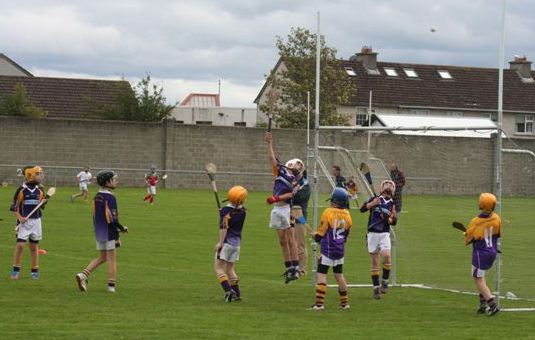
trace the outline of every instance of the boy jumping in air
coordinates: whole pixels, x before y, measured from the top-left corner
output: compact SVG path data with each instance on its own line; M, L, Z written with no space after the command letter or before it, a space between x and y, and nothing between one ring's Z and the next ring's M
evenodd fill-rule
M119 239L119 232L128 233L128 228L120 224L118 218L117 201L112 191L116 188L118 183L117 176L113 170L102 170L97 175L97 182L100 188L93 201L93 216L96 245L97 250L100 252L100 256L92 260L82 272L75 275L79 290L86 293L88 278L93 271L103 263L108 262L108 283L107 290L112 293L116 293L116 275L117 271L116 256L116 249Z
M273 188L272 195L266 199L267 203L274 205L271 212L270 225L272 228L276 229L283 256L285 266L286 270L283 274L286 284L298 279L299 275L299 262L298 258L297 247L294 236L294 228L292 228L290 220L291 214L291 201L293 196L294 186L297 184L296 179L299 170L295 164L289 161L284 165L279 162L275 155L273 147L273 137L270 131L265 134L265 140L267 144L268 157L271 165L273 174L275 178Z
M246 215L246 210L243 204L247 197L247 190L241 186L233 186L228 193L228 198L229 204L220 210L219 240L215 246L215 260L214 269L221 286L225 293L224 301L229 302L241 300L241 294L238 282L238 277L234 268L235 262L239 260L240 251L241 235Z
M159 181L159 177L156 173L156 168L155 166L151 166L150 173L145 175L145 181L147 185L147 194L144 198L144 201L148 201L152 206L154 199L156 195L156 186Z
M345 248L345 244L348 238L352 224L352 220L348 209L349 205L349 196L347 191L342 188L335 188L331 196L331 207L325 209L321 216L320 225L314 235L314 240L321 243L321 255L318 260L317 267L316 294L316 303L310 308L313 310L323 310L325 297L327 289L327 275L329 267L333 268L334 277L337 282L341 309L349 309L349 298L347 294L347 285L343 273L343 268Z
M497 303L489 288L486 283L485 276L486 271L491 268L496 258L498 251L498 246L501 230L501 218L494 211L496 204L496 197L490 193L482 193L479 198L479 205L480 213L474 218L470 222L465 233L464 241L465 245L472 244L472 275L479 293L480 305L476 313L482 314L485 313L489 316L495 315L499 310Z

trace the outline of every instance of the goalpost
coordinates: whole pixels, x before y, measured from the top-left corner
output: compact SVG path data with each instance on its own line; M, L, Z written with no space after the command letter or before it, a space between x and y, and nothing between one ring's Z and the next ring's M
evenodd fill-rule
M477 196L484 191L494 192L498 199L497 213L502 216L505 245L500 246L506 255L497 257L494 268L487 275L488 284L502 303L502 311L534 311L532 307L517 307L535 302L535 287L534 280L522 273L523 268L530 265L530 261L522 261L522 257L532 253L529 238L529 225L535 214L517 217L519 212L528 211L529 199L521 196L533 195L535 164L535 154L528 150L523 150L511 140L506 140L507 148L500 148L500 158L495 155L498 133L492 138L415 137L427 139L422 143L432 145L438 159L444 159L444 174L440 174L441 178L432 178L428 175L435 170L424 163L420 165L421 173L409 181L411 193L428 195L431 203L444 197L454 196L454 205L441 210L452 220L457 218L467 222L477 213ZM476 294L474 285L468 274L470 250L462 245L462 238L449 225L431 226L433 213L426 219L427 212L414 211L400 216L401 226L395 229L400 235L400 245L394 234L392 253L401 252L396 264L393 258L391 285L395 287L411 287L440 290L466 294ZM357 166L360 160L365 160L364 152L349 150L339 146L314 145L313 165L319 167L327 179L331 176L321 163L328 158L324 153L331 152L347 174L360 176ZM483 131L498 130L487 126L453 127L449 128L425 126L419 127L363 127L359 126L343 127L319 126L316 132L341 130L352 131L374 131L377 138L389 138L382 132L411 131L447 131L474 130ZM454 277L448 278L433 274L433 264L421 254L433 253L427 256L436 256L442 251L445 259L435 259L438 271L443 266L453 267ZM319 215L318 208L321 202L316 193L332 181L321 181L316 171L313 183L315 227ZM381 182L377 177L388 176L388 172L382 162L368 153L368 157L378 163L372 171L373 184ZM433 237L448 237L436 253L425 249L426 243ZM502 173L501 162L506 164L505 184L501 186L501 178L497 179L497 172ZM418 228L429 234L419 239L409 232ZM415 275L409 267L416 264L428 275ZM473 168L475 174L467 174L465 179L458 174L466 169ZM370 287L370 284L352 282L349 287ZM407 145L408 150L416 155L418 146ZM466 165L451 162L455 157L465 161ZM478 163L479 157L487 157L487 163ZM418 214L423 214L422 220L415 221ZM370 194L370 190L363 186L366 195ZM459 145L467 145L466 150L460 149ZM405 154L399 154L398 158L403 159ZM367 277L364 271L360 277ZM506 196L504 205L502 194ZM432 181L433 185L425 184Z

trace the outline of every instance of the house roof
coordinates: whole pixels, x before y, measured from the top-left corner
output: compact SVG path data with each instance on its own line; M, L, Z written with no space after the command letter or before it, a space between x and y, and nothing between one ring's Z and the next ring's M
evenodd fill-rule
M95 80L87 79L32 77L0 76L0 96L13 93L15 85L20 83L25 86L30 100L32 104L43 109L48 112L48 117L89 118L101 118L98 112L97 106L113 104L119 95L123 94L127 91L132 91L130 84L126 81Z
M455 108L466 110L475 110L496 111L498 99L498 69L488 68L468 67L381 62L377 62L378 75L368 74L362 62L342 60L340 66L352 68L357 76L348 76L355 82L357 90L349 105L356 106L368 106L369 98L369 92L372 91L372 105L384 107L404 107ZM518 75L517 71L506 69L504 73L504 86L503 109L511 111L535 111L535 82L526 82ZM451 74L452 79L443 79L438 75L438 70L446 70ZM414 78L409 78L402 69L413 69L418 76ZM396 69L398 76L386 76L385 67ZM534 71L531 76L535 78Z
M21 76L25 75L30 77L34 76L28 71L11 59L4 54L0 52L0 75L15 76Z
M377 61L378 74L369 74L362 61L352 60L339 60L341 69L353 71L355 75L344 74L355 84L356 91L347 105L352 106L368 107L370 94L372 90L372 105L376 107L406 108L440 108L452 110L469 110L491 112L497 111L498 93L498 69L492 68L470 67L385 62ZM520 77L516 70L504 69L504 86L503 111L535 112L535 82L530 82ZM413 69L418 77L411 78L406 75L403 69ZM450 72L451 79L444 79L439 75L438 70ZM388 76L384 68L393 68L398 76ZM265 84L253 102L257 103L266 88ZM279 58L272 72L276 71L282 62ZM531 75L535 80L535 71L531 71Z
M432 128L450 128L469 129L474 127L483 128L497 128L497 125L491 120L487 118L450 117L434 116L422 116L394 114L390 115L386 114L372 114L372 125L376 126L412 128L419 128L420 130L391 130L392 134L407 135L413 135L451 137L488 138L498 130L493 129L475 130L421 130L423 127Z
M196 107L220 107L220 94L192 93L189 93L185 99L181 101L179 106Z

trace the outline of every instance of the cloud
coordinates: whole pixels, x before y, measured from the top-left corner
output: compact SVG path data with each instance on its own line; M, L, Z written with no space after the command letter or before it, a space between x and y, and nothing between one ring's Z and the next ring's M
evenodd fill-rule
M3 43L2 51L25 67L102 77L122 75L136 80L149 73L156 79L171 79L164 86L176 86L169 93L179 93L178 81L205 89L216 83L219 78L225 79L228 87L237 90L224 95L223 101L231 95L242 98L246 92L252 98L231 101L250 104L260 89L264 76L274 65L278 58L275 46L276 35L286 36L292 27L304 27L316 32L316 11L321 11L321 31L326 37L327 44L338 49L338 56L347 59L364 45L372 45L380 61L496 67L501 28L501 2L484 0L437 0L433 1L411 0L330 0L275 0L271 1L253 0L182 0L176 1L154 0L148 2L139 0L91 1L72 0L68 2L57 0L28 0L23 2L17 1L4 1L0 15L0 39ZM535 2L528 0L508 1L506 59L510 60L514 54L526 54L531 59L535 59L535 46L528 41L535 34Z

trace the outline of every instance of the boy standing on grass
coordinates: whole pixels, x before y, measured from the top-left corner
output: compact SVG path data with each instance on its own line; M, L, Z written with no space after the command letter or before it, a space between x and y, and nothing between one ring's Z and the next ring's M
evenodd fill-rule
M274 181L272 195L266 199L268 204L273 204L273 208L271 212L270 225L272 228L276 229L284 260L286 270L283 274L286 284L299 278L299 263L297 251L297 247L294 236L294 229L291 224L291 203L294 187L297 183L295 178L299 171L295 164L289 161L284 165L279 162L275 155L273 147L273 137L271 132L267 132L265 136L269 160L272 167L272 171L275 178Z
M234 268L235 262L239 260L240 251L241 235L246 215L246 210L243 205L247 197L247 190L241 186L233 186L228 193L228 198L229 204L220 210L220 215L219 238L215 248L215 263L214 268L218 279L225 293L224 301L229 302L241 300L241 294L238 281L238 277Z
M474 218L470 222L465 233L464 241L465 245L472 244L472 275L479 293L480 305L477 311L478 314L486 313L489 317L495 315L499 310L497 303L489 288L486 283L485 276L486 271L491 268L496 258L498 251L498 246L501 230L501 218L494 211L496 203L496 197L490 193L482 193L479 198L479 205L480 213Z
M386 180L381 183L380 190L380 196L373 196L364 203L360 209L361 212L370 211L368 223L367 245L371 260L371 268L370 272L373 285L373 299L381 299L381 294L386 294L388 289L388 283L391 267L391 253L390 226L397 224L397 216L395 206L392 197L395 190L395 183L390 180ZM381 256L382 258L382 278L380 283L379 279L379 261Z
M79 289L83 292L87 291L87 286L88 278L93 271L103 263L108 262L108 285L107 290L112 293L116 293L116 247L119 246L119 231L126 233L129 228L120 224L118 219L117 200L112 192L116 187L118 182L116 173L111 170L102 170L97 175L97 182L100 188L93 201L93 219L97 250L100 251L100 256L92 260L82 272L76 274L76 279Z
M28 240L30 244L31 262L31 278L35 280L39 280L39 242L42 238L41 211L44 207L44 204L29 217L30 212L43 200L47 200L49 198L45 193L42 186L40 184L44 177L42 168L38 166L27 166L22 171L25 180L23 184L16 190L10 210L13 212L17 219L16 236L16 245L14 253L13 266L10 278L17 281L20 277L22 254Z
M334 276L337 282L340 301L340 308L344 310L349 308L349 298L347 294L347 285L343 273L343 268L345 248L345 244L349 235L352 224L352 220L348 209L349 207L348 192L342 188L335 188L330 199L331 203L331 207L325 209L321 216L320 225L314 235L314 240L321 243L321 255L318 260L317 267L316 294L316 303L310 308L313 310L323 310L325 297L327 288L327 275L329 267L333 268Z

